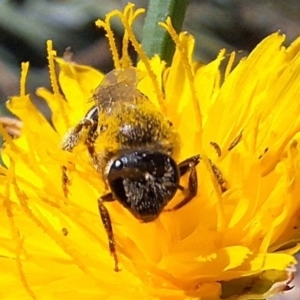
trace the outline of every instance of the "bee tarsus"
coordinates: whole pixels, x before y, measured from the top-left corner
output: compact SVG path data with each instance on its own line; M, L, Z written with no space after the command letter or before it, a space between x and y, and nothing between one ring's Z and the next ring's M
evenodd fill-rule
M121 271L119 264L118 258L116 253L115 240L113 232L113 230L109 213L103 202L109 202L114 201L114 199L112 193L107 193L106 195L102 196L98 199L98 207L103 226L104 226L106 232L108 237L109 249L114 259L115 265L114 269L116 272Z

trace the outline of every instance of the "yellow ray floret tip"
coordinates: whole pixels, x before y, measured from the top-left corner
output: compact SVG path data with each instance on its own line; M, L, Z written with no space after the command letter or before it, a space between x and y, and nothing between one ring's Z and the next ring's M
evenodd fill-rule
M26 81L28 73L29 67L29 62L26 62L21 64L21 71L20 88L20 95L21 97L26 95Z

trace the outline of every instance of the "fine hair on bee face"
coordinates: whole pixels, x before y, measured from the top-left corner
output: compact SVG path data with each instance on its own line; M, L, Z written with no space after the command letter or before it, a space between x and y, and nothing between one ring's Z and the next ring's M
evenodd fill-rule
M196 196L198 185L196 167L200 160L200 155L195 155L178 164L174 158L179 146L178 137L171 123L143 93L137 89L138 75L136 69L132 68L114 70L107 74L101 83L96 89L93 97L95 104L78 124L68 132L61 147L67 151L72 151L77 144L85 143L93 164L107 186L109 190L98 198L98 205L100 216L108 237L110 251L114 258L115 264L115 271L119 271L118 260L115 247L115 241L110 216L104 203L116 200L132 213L134 217L143 222L150 222L154 220L164 211L173 211L182 207ZM181 201L171 209L166 210L165 207L174 196L177 190L186 190L179 183L180 177L189 172L187 191ZM63 181L66 185L68 181L65 166L64 169Z

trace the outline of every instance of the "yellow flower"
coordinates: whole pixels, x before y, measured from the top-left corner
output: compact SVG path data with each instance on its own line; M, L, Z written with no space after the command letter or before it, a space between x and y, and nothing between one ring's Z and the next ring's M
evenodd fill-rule
M107 237L98 213L97 200L104 191L104 184L89 160L85 145L81 144L71 152L63 151L60 147L64 134L79 122L91 106L93 93L103 78L103 74L91 68L57 58L51 42L47 44L52 92L40 87L36 94L45 99L52 112L51 125L35 108L25 90L28 63L23 63L20 96L12 97L7 107L23 121L22 136L13 140L1 129L6 141L2 154L5 166L0 169L2 177L0 188L1 201L0 241L1 299L216 299L230 297L234 299L261 299L288 289L294 270L285 270L296 263L293 254L298 251L300 206L300 153L299 149L300 109L299 98L300 40L296 40L289 48L282 47L284 36L275 33L267 38L232 70L234 54L228 56L222 50L216 60L207 65L202 65L192 60L194 38L186 33L176 35L169 20L161 25L168 30L176 44L176 51L171 67L166 67L159 57L146 58L130 27L141 11L128 4L123 12L115 11L107 15L105 22L97 20L97 25L106 28L116 68L128 68L131 64L126 47L130 39L141 59L136 68L143 75L137 87L171 120L181 139L181 145L178 162L199 153L202 159L197 167L199 186L197 197L178 211L161 214L157 220L142 224L117 202L105 203L112 220L122 272L113 272L113 260L108 250ZM123 56L118 58L109 23L112 16L120 17L125 28ZM66 166L70 180L69 195L65 197L62 186L61 166ZM167 207L172 207L181 199L179 191ZM224 59L229 57L224 74L219 71ZM55 72L55 63L60 67L59 76ZM181 184L187 186L186 177Z

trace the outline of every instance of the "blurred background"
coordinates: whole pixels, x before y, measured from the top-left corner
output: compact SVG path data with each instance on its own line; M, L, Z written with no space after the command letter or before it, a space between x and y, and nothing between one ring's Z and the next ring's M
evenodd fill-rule
M79 63L90 65L106 73L113 68L112 61L107 42L104 36L104 32L95 27L95 20L104 17L107 12L113 9L122 9L128 1L120 0L0 0L0 116L4 116L9 114L5 107L5 102L9 96L18 94L19 88L20 64L24 61L30 61L30 71L26 90L31 93L39 86L49 87L46 54L46 40L52 39L58 55L62 55L67 47L71 47L74 54L74 60ZM287 36L286 45L290 44L300 33L300 0L191 0L183 28L193 34L196 39L196 47L195 58L206 63L214 59L221 48L226 48L229 52L233 50L239 51L239 56L245 56L265 37L269 34L279 30ZM286 299L295 300L300 299L299 287L283 296L276 297L276 299ZM33 95L33 101L46 115L50 114L44 103ZM120 44L122 33L122 26L117 22L112 25ZM138 7L147 7L147 0L130 0ZM135 27L137 36L140 37L143 20L141 17Z
M45 48L47 39L52 39L60 56L67 47L71 47L74 54L74 60L79 63L91 65L106 73L113 67L104 32L95 27L94 23L97 18L103 18L107 12L113 9L122 9L127 1L121 0L0 0L0 116L6 114L4 103L10 95L18 94L19 86L20 64L24 61L30 61L31 67L27 88L28 92L33 92L39 86L49 86L47 70L46 52ZM195 58L207 63L215 58L221 48L240 51L239 55L244 56L250 51L266 36L271 33L279 30L287 36L287 45L300 34L300 1L293 0L191 0L183 29L192 33L197 38ZM135 27L138 38L140 37L143 19L141 17ZM122 28L117 21L114 25L117 38L122 36ZM147 7L147 0L131 0L138 7ZM33 100L38 104L38 98Z

